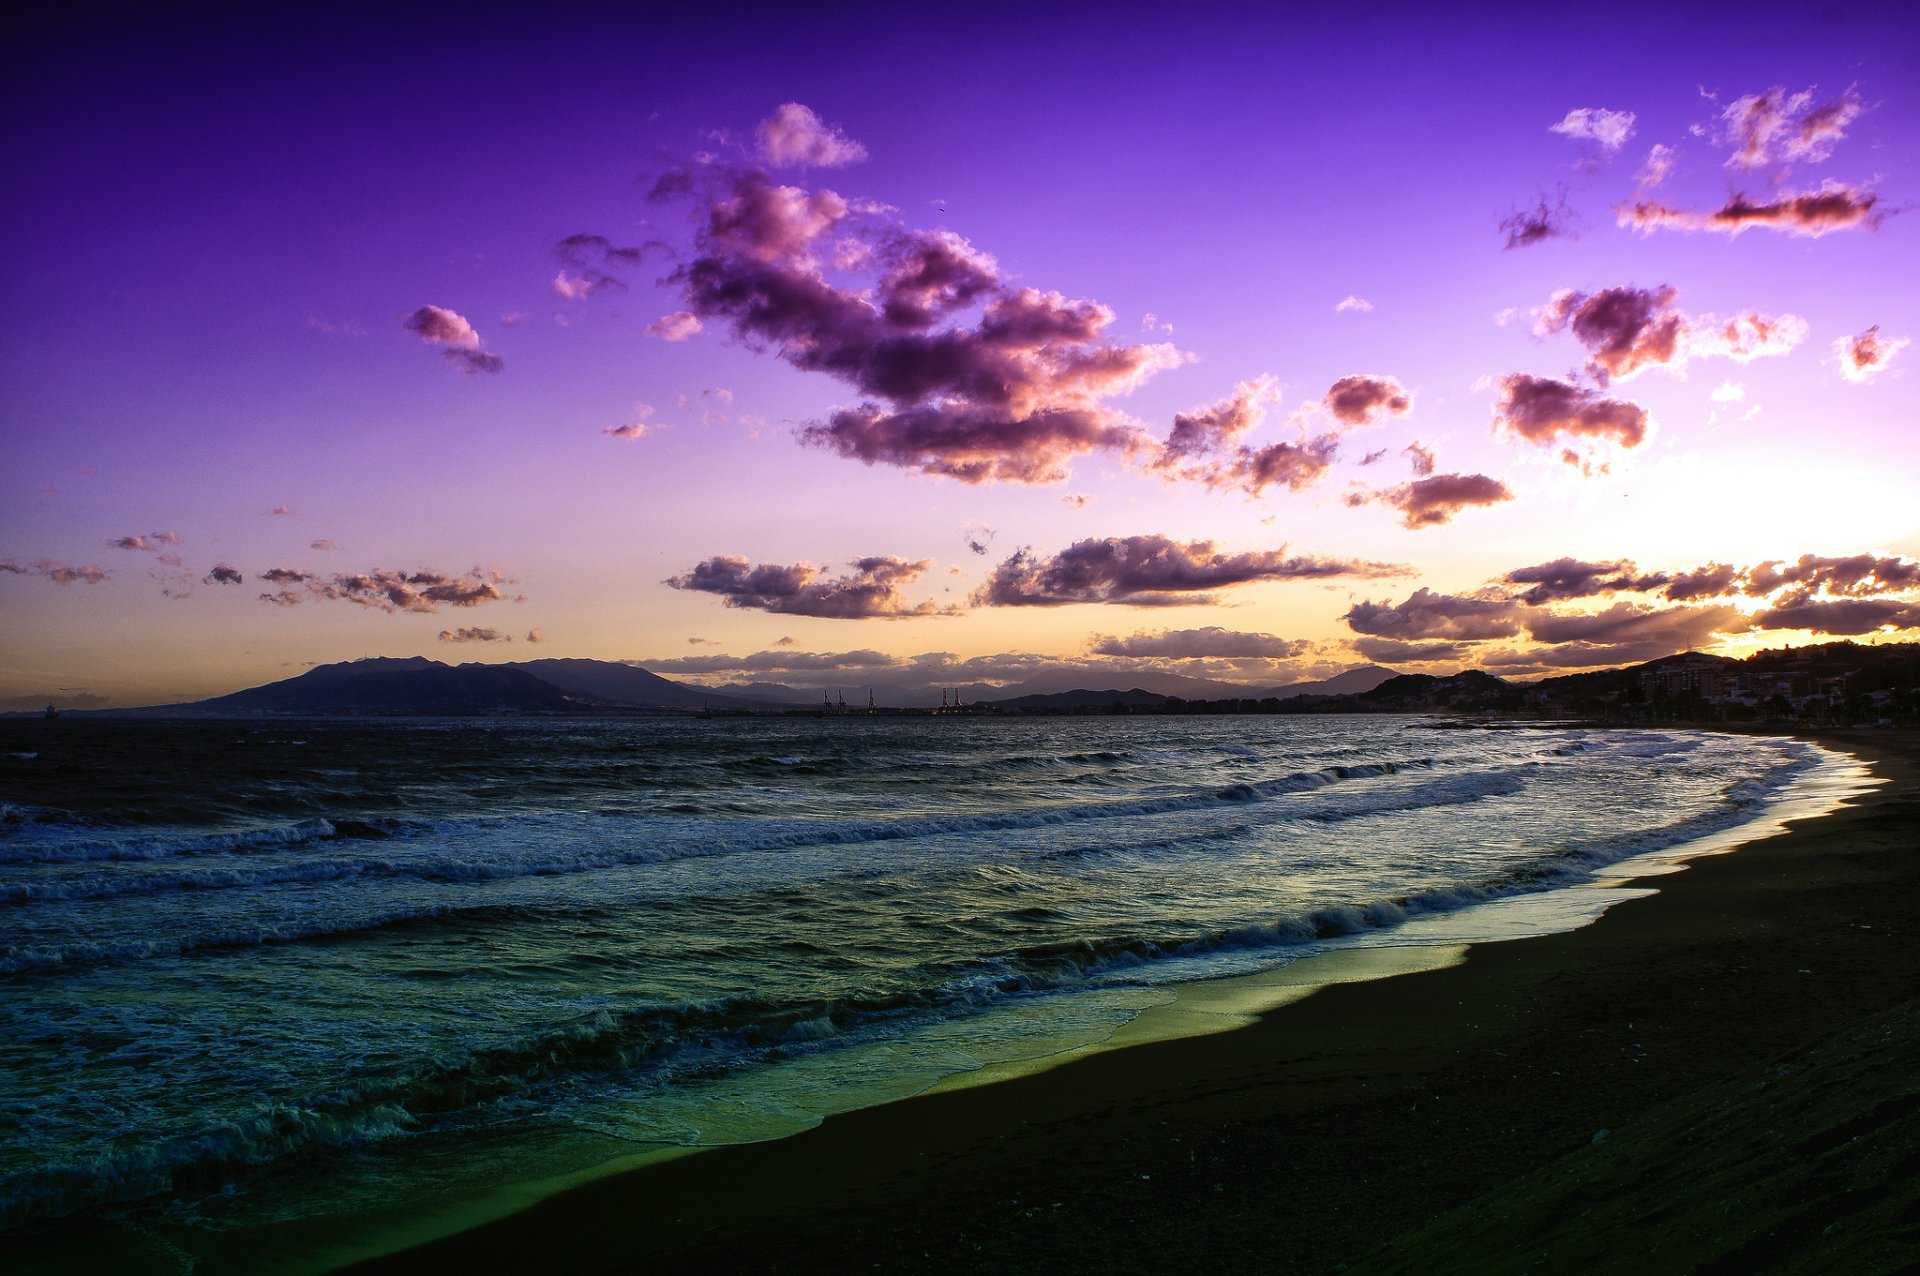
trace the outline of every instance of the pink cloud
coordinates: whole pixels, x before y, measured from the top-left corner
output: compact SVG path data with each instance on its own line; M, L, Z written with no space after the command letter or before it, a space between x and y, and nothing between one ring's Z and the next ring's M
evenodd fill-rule
M1595 143L1603 154L1610 157L1619 151L1632 134L1636 118L1633 112L1611 110L1603 108L1577 108L1572 110L1558 123L1550 126L1549 131L1571 138Z
M1206 658L1245 658L1290 659L1311 651L1312 644L1303 640L1282 638L1271 634L1229 631L1219 627L1209 626L1200 629L1141 632L1128 636L1094 635L1089 650L1100 655L1181 659Z
M1350 494L1345 503L1355 507L1370 503L1385 504L1401 512L1403 526L1412 530L1447 524L1465 508L1494 505L1514 499L1514 494L1505 484L1484 474L1461 474L1453 473L1421 478L1396 487Z
M1348 576L1368 578L1409 574L1410 569L1400 565L1288 555L1285 549L1223 555L1211 541L1178 542L1160 535L1080 540L1051 558L1022 549L999 565L971 601L980 606L1054 606L1078 603L1110 603L1134 606L1200 605L1215 601L1209 590L1251 583Z
M663 179L656 194L697 196L699 218L693 258L671 276L695 318L724 321L747 345L770 350L797 369L826 374L851 386L867 400L803 427L799 440L852 459L977 481L1050 482L1065 477L1070 460L1093 451L1135 452L1147 446L1144 433L1099 400L1126 392L1185 357L1167 344L1123 345L1101 340L1114 315L1107 306L1004 283L992 258L952 232L918 232L877 225L836 193L776 185L762 173L705 168ZM842 288L824 278L818 255L827 238L849 224L874 241L871 265L880 275L868 288Z
M1415 477L1425 477L1433 474L1435 467L1435 457L1432 451L1415 441L1403 448L1402 453L1409 457L1411 467ZM1376 455L1384 455L1384 451Z
M1719 209L1704 214L1676 209L1658 202L1645 200L1619 206L1616 210L1618 224L1647 234L1660 229L1692 231L1704 230L1735 236L1756 225L1812 239L1845 229L1877 226L1887 214L1877 211L1878 195L1829 179L1817 192L1783 193L1765 202L1755 202L1743 194L1737 194Z
M1651 423L1646 410L1631 402L1604 397L1597 391L1567 382L1520 373L1499 378L1497 385L1501 396L1494 409L1495 428L1539 446L1551 446L1560 436L1596 440L1613 440L1623 447L1636 447L1646 439Z
M1532 607L1556 601L1583 598L1623 591L1642 592L1669 585L1672 579L1664 574L1639 574L1634 564L1627 560L1591 562L1565 557L1549 562L1510 571L1501 580L1506 584L1532 586L1518 597Z
M1412 409L1412 395L1392 377L1359 374L1342 377L1330 387L1323 399L1325 407L1343 425L1354 427L1376 424L1389 415L1404 415Z
M438 639L441 643L460 644L479 642L484 643L509 642L513 641L511 635L495 629L482 627L464 627L456 629L439 631Z
M1353 294L1349 295L1335 305L1336 313L1355 312L1371 312L1374 308L1372 303L1365 299Z
M228 584L237 585L243 583L243 575L239 570L225 563L220 563L213 567L209 574L203 579L203 583L211 585L216 584Z
M1837 338L1833 344L1833 353L1841 374L1845 379L1857 383L1868 383L1880 372L1900 349L1910 344L1909 339L1882 337L1879 326L1875 325L1857 336Z
M636 440L645 436L654 426L650 420L655 409L647 403L636 403L634 409L635 420L624 425L605 427L601 432L606 435L627 440Z
M1857 95L1851 90L1839 98L1815 107L1813 88L1790 94L1778 85L1762 93L1742 97L1723 109L1720 141L1734 149L1727 166L1746 169L1803 162L1818 162L1826 159L1863 107Z
M452 310L432 305L425 305L403 319L403 327L419 335L423 341L440 349L442 355L470 374L475 372L496 373L504 369L504 361L497 355L483 350L479 335L465 318Z
M318 600L344 601L368 608L388 612L433 613L442 606L473 607L505 598L500 586L511 581L496 568L478 567L458 576L428 568L407 572L377 567L366 573L341 573L323 577L294 568L273 568L258 578L283 587L275 594L261 594L261 599L284 606L296 605L308 597Z
M931 601L909 604L900 587L921 578L932 566L931 559L912 562L893 557L871 557L852 561L853 573L831 578L811 564L750 564L746 558L717 556L697 564L690 572L665 581L671 588L716 594L730 607L833 619L895 618L954 614L955 608L941 608Z
M1342 617L1356 633L1406 641L1439 639L1466 641L1515 636L1522 631L1519 605L1507 597L1485 594L1474 596L1438 594L1423 586L1398 605L1364 601L1356 604Z
M176 532L168 531L150 533L144 536L130 535L109 539L106 543L108 547L134 551L160 553L163 546L178 546L182 540Z
M781 105L756 127L756 151L763 161L777 167L840 167L863 161L868 157L863 146L822 121L811 109L797 102L788 102Z
M1692 318L1673 306L1678 290L1666 285L1653 290L1622 285L1587 294L1567 289L1555 294L1539 314L1535 332L1544 336L1569 329L1588 352L1587 372L1603 385L1613 378L1627 379L1648 367L1682 368L1693 358L1719 356L1742 362L1787 353L1804 340L1809 328L1801 317L1787 313L1776 318L1748 310L1725 320L1709 314Z
M681 310L663 316L648 325L645 330L648 335L671 342L685 341L700 332L703 326L700 320L690 312Z
M109 573L96 565L76 566L65 564L49 558L41 558L25 568L11 559L0 560L0 573L41 576L61 585L70 585L75 583L96 584L106 579Z

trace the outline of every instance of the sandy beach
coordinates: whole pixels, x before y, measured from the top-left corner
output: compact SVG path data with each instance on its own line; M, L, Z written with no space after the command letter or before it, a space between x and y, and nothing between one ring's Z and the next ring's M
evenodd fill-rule
M1920 809L1914 788L1920 737L1884 731L1834 734L1821 742L1866 761L1886 783L1837 812L1657 879L1658 894L1617 905L1595 924L1567 933L1475 946L1450 968L1326 988L1236 1031L1104 1051L1037 1074L846 1114L787 1140L715 1150L590 1183L507 1218L354 1270L718 1271L989 1270L1608 1271L1895 1271L1920 1259Z

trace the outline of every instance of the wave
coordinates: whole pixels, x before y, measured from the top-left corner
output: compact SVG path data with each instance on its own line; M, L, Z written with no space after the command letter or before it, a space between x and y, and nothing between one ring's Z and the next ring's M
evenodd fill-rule
M1348 780L1386 777L1435 767L1432 757L1320 768L1271 779L1114 802L1077 803L995 813L846 823L820 821L740 832L742 821L676 825L677 838L639 845L601 846L597 832L565 817L527 817L524 826L557 832L580 847L562 854L470 856L424 854L408 858L360 855L130 873L84 874L0 883L0 904L12 905L363 879L413 879L434 882L486 882L537 876L558 876L724 855L913 840L930 837L1002 832L1172 813L1222 804L1254 803L1329 788ZM130 861L253 849L287 849L343 840L378 840L497 830L514 822L499 820L424 821L410 820L336 821L314 820L272 829L201 835L175 840L140 838L22 850L30 862ZM1443 786L1386 797L1361 795L1335 807L1300 812L1301 817L1327 820L1428 805L1444 805L1515 791L1518 779L1496 771L1457 777ZM645 829L618 816L609 823Z

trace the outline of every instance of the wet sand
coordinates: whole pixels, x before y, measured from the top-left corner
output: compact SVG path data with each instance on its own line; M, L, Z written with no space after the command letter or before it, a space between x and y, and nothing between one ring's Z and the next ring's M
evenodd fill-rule
M1472 947L1457 966L1323 989L1235 1031L1101 1052L1037 1074L837 1116L794 1138L702 1153L586 1184L501 1220L355 1268L362 1271L1184 1271L1188 1270L1886 1272L1920 1261L1920 733L1875 731L1826 736L1822 743L1865 759L1888 783L1840 811L1652 881L1659 893L1621 904L1580 931Z

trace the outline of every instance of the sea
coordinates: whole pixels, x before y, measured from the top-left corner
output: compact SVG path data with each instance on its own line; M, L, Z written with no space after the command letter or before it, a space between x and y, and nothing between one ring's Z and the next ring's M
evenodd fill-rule
M97 1244L90 1268L313 1270L497 1214L570 1182L687 1149L781 1137L840 1111L1091 1048L1189 989L1350 949L1481 938L1574 925L1597 913L1629 864L1663 862L1735 841L1858 780L1851 762L1802 741L1682 730L1448 724L1416 716L793 717L0 722L0 1244L69 1266Z

